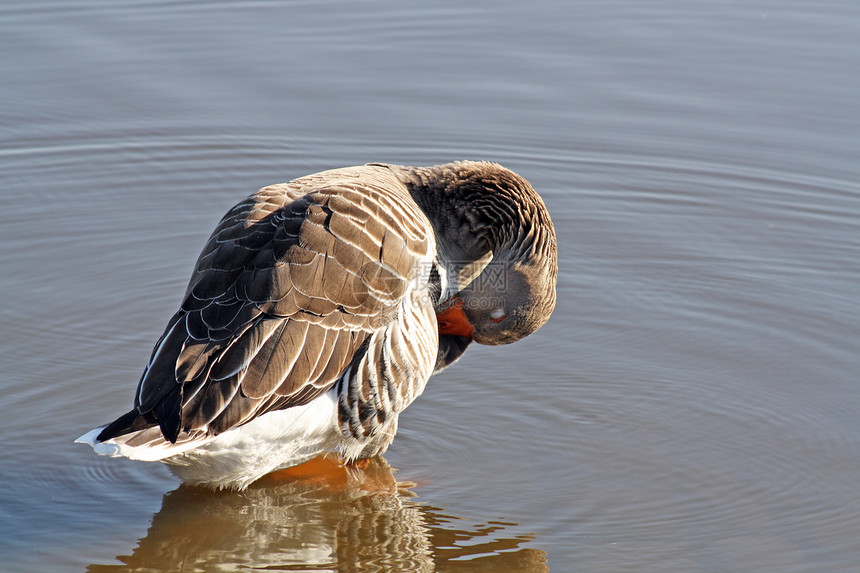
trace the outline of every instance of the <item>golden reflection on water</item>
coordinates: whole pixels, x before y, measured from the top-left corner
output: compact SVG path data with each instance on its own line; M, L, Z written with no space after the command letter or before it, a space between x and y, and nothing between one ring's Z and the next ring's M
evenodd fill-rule
M463 519L444 514L441 510L418 502L410 489L414 484L396 482L390 465L382 458L374 458L365 468L350 468L345 481L334 485L313 479L280 480L267 477L243 492L216 492L196 487L182 486L164 495L161 509L153 517L150 529L131 554L116 557L122 564L88 566L89 573L259 570L274 571L412 571L548 571L545 551L521 546L535 536L506 534L506 529L517 524L493 521L482 525L465 524Z

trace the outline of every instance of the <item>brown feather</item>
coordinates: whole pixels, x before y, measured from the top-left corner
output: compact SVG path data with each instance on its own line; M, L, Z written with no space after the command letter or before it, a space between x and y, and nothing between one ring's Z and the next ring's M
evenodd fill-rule
M161 427L164 435L178 443L225 431L272 410L306 404L338 383L340 424L345 436L354 436L363 445L349 456L365 456L384 451L396 431L398 413L421 392L434 367L450 364L466 349L467 341L448 341L440 353L433 306L440 292L409 288L433 258L447 257L453 276L490 251L506 256L522 287L515 293L495 293L519 305L510 312L519 322L506 332L484 334L484 342L493 344L521 338L545 322L554 305L557 264L554 230L542 202L524 180L501 167L482 163L457 163L427 168L375 165L322 172L262 189L230 209L205 244L190 279L181 308L168 325L140 381L135 403L139 416L126 415L109 429L118 433L144 429L134 440L149 444L158 437L150 428Z

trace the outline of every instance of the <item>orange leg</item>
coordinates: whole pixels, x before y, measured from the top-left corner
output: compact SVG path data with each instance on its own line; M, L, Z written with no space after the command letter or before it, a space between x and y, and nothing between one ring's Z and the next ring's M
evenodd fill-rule
M261 479L259 483L266 484L289 482L320 485L335 493L341 493L353 490L378 492L397 490L397 484L390 466L381 458L373 458L347 463L336 456L324 454L300 465L274 472Z
M371 459L362 459L351 462L348 465L352 467L364 470L369 468L371 464Z
M299 465L274 472L263 478L265 481L318 483L340 489L346 485L347 475L344 462L337 457L324 454Z

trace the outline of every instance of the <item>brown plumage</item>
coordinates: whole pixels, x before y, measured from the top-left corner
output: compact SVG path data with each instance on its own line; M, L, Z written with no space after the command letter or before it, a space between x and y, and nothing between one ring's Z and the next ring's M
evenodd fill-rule
M180 308L156 345L138 386L133 409L86 440L94 445L117 444L120 449L99 452L137 457L133 448L161 448L159 456L138 456L188 467L193 450L268 413L304 407L329 392L337 402L335 430L342 437L329 444L348 458L368 457L386 450L396 431L398 414L422 391L429 375L458 359L472 339L485 344L506 344L530 334L547 320L554 306L557 262L555 234L545 205L523 178L493 163L460 162L425 168L377 164L327 171L262 189L232 208L218 225L200 254ZM467 321L464 331L448 326L450 316ZM275 464L279 467L302 461L297 459Z

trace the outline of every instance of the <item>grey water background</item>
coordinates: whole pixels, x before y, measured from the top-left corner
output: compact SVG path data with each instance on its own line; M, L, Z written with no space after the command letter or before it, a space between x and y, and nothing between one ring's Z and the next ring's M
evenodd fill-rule
M247 570L420 571L860 571L860 15L855 0L476 2L179 2L8 0L0 6L0 397L0 569L7 571L243 571ZM401 419L401 431L385 458L403 485L390 494L335 493L293 484L260 485L242 494L214 494L182 487L160 465L99 458L72 439L126 410L149 351L177 306L197 253L222 213L255 188L329 168L379 161L429 165L462 158L495 160L528 178L550 208L560 240L559 304L551 321L534 336L508 347L470 349L462 361L433 380Z

